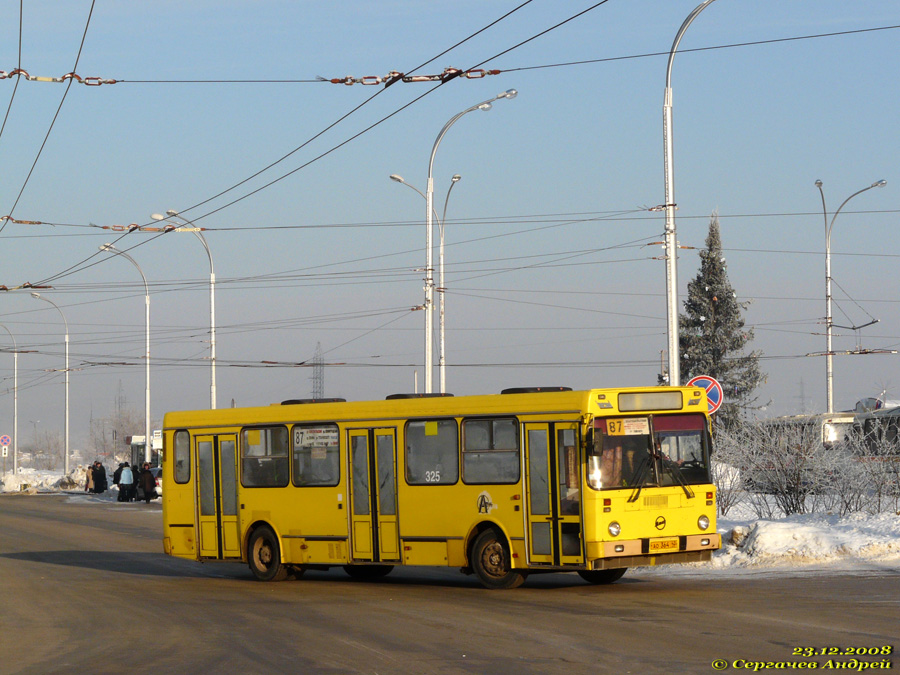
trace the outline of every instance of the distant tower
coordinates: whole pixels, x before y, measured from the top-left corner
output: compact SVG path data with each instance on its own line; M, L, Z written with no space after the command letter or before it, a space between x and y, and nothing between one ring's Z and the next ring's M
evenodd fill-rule
M320 399L324 398L325 390L324 363L324 357L321 349L321 345L318 341L313 359L313 374L311 379L313 383L312 392L312 398L316 399Z

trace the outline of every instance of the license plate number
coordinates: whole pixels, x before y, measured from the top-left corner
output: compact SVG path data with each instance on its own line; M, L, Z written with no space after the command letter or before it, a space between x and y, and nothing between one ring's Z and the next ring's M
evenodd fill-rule
M649 543L649 551L652 553L679 551L679 542L678 538L667 538L665 539L661 539L651 540Z

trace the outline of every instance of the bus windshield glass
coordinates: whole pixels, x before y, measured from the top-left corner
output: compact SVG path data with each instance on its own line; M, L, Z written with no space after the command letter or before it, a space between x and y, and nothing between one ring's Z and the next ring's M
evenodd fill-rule
M588 461L590 486L595 489L630 489L655 486L680 486L710 483L708 438L704 416L697 414L683 415L663 415L640 417L597 419L594 424L594 438Z

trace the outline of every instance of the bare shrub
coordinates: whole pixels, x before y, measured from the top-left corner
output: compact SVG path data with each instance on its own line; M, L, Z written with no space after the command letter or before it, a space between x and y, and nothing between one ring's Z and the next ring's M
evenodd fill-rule
M822 446L819 428L814 425L777 424L766 422L751 422L729 432L733 437L726 442L735 446L731 450L748 498L759 518L771 518L779 512L784 515L800 514L823 509L830 498L829 491L833 486L840 462L836 454Z
M853 468L851 478L855 479L854 486L859 494L854 496L858 507L854 510L864 510L870 513L877 513L885 511L897 511L900 506L900 456L896 439L873 435L865 439L855 436L848 441L848 450L851 455Z
M716 502L719 515L725 516L731 508L740 503L746 495L740 470L741 460L744 453L743 426L734 426L729 430L719 431L716 436L713 453L711 459L711 470L713 481L716 487Z
M745 423L717 433L712 461L713 479L717 487L717 504L720 515L726 515L735 505L746 501L758 518L770 519L778 516L820 511L845 515L856 512L875 513L900 510L900 456L897 440L871 437L864 439L852 434L842 443L828 447L822 444L819 428L815 425L785 424L769 421Z

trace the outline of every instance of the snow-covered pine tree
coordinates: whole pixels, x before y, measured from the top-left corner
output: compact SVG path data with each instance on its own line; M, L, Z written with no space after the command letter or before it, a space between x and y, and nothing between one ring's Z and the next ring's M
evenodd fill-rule
M753 331L744 329L743 313L749 305L748 301L740 302L729 281L723 254L717 213L712 213L705 250L700 251L700 269L697 275L688 285L688 296L684 303L684 313L680 317L680 366L683 383L698 375L708 375L719 381L723 388L724 402L716 415L719 423L727 426L740 421L742 413L752 406L756 399L753 393L764 377L759 368L760 350L744 354L745 347L753 338Z

